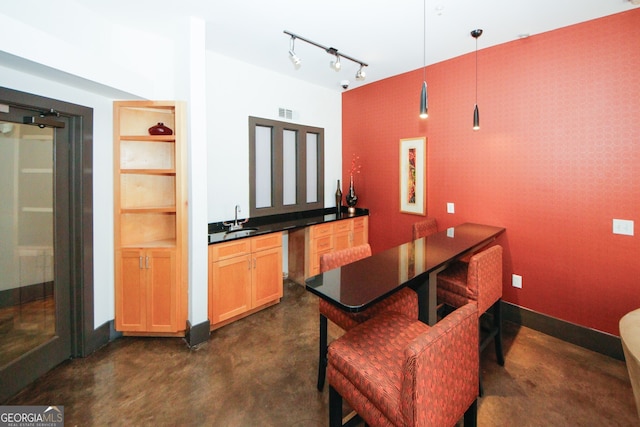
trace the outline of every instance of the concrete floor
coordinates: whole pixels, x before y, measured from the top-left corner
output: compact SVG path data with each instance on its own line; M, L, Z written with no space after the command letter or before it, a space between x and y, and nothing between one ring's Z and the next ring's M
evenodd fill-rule
M120 338L86 358L67 361L38 380L9 401L6 405L64 405L65 425L90 426L118 425L243 426L326 426L328 418L328 387L321 393L316 390L318 321L317 298L296 284L286 282L285 296L280 304L213 332L209 342L189 351L182 339L166 338ZM507 322L504 335L506 364L503 368L496 364L492 345L482 355L484 395L479 401L478 424L482 426L640 426L625 363ZM341 330L330 324L328 336L332 339L341 334Z

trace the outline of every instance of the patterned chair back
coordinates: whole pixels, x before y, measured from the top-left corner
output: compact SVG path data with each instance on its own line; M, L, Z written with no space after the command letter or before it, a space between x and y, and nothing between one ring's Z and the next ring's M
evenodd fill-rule
M331 270L367 257L372 254L370 245L368 243L339 250L329 253L321 255L320 262L320 272Z
M423 221L417 222L413 224L413 240L420 239L418 238L426 237L437 232L438 231L437 222L435 218L428 218Z

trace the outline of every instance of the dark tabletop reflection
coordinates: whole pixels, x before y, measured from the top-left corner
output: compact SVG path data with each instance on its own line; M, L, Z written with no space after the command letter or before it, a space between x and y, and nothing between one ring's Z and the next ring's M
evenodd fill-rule
M333 303L347 311L360 311L395 292L421 276L426 280L429 273L461 257L470 250L482 244L487 244L504 231L504 228L477 224L466 223L437 233L430 236L412 241L376 254L372 256L310 278L306 282L307 290Z

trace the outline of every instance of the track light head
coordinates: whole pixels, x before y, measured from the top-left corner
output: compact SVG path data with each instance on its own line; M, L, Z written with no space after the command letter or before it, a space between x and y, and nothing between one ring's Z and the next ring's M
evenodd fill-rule
M289 58L295 67L296 69L300 68L302 60L295 54L295 37L291 36L290 41Z
M302 61L301 60L295 53L294 51L290 50L289 51L289 56L292 63L298 68L300 67Z
M341 68L340 57L337 53L336 56L335 54L336 60L330 62L330 67L336 71L336 72L340 71Z
M361 63L359 70L357 71L355 76L356 80L361 81L365 80L366 76L366 74L364 70L363 71L363 66Z

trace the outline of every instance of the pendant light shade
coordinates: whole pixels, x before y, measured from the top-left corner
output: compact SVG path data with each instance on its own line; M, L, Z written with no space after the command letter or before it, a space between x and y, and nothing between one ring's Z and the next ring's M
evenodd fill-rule
M480 129L479 120L479 112L477 104L476 104L474 109L473 118L473 130L478 130Z
M428 118L428 106L427 89L427 85L426 81L423 81L423 82L420 99L420 115L419 115L421 119L425 119Z
M426 0L424 0L423 3L423 82L421 90L420 101L420 112L419 116L422 120L428 118L428 97L427 93L426 72Z

